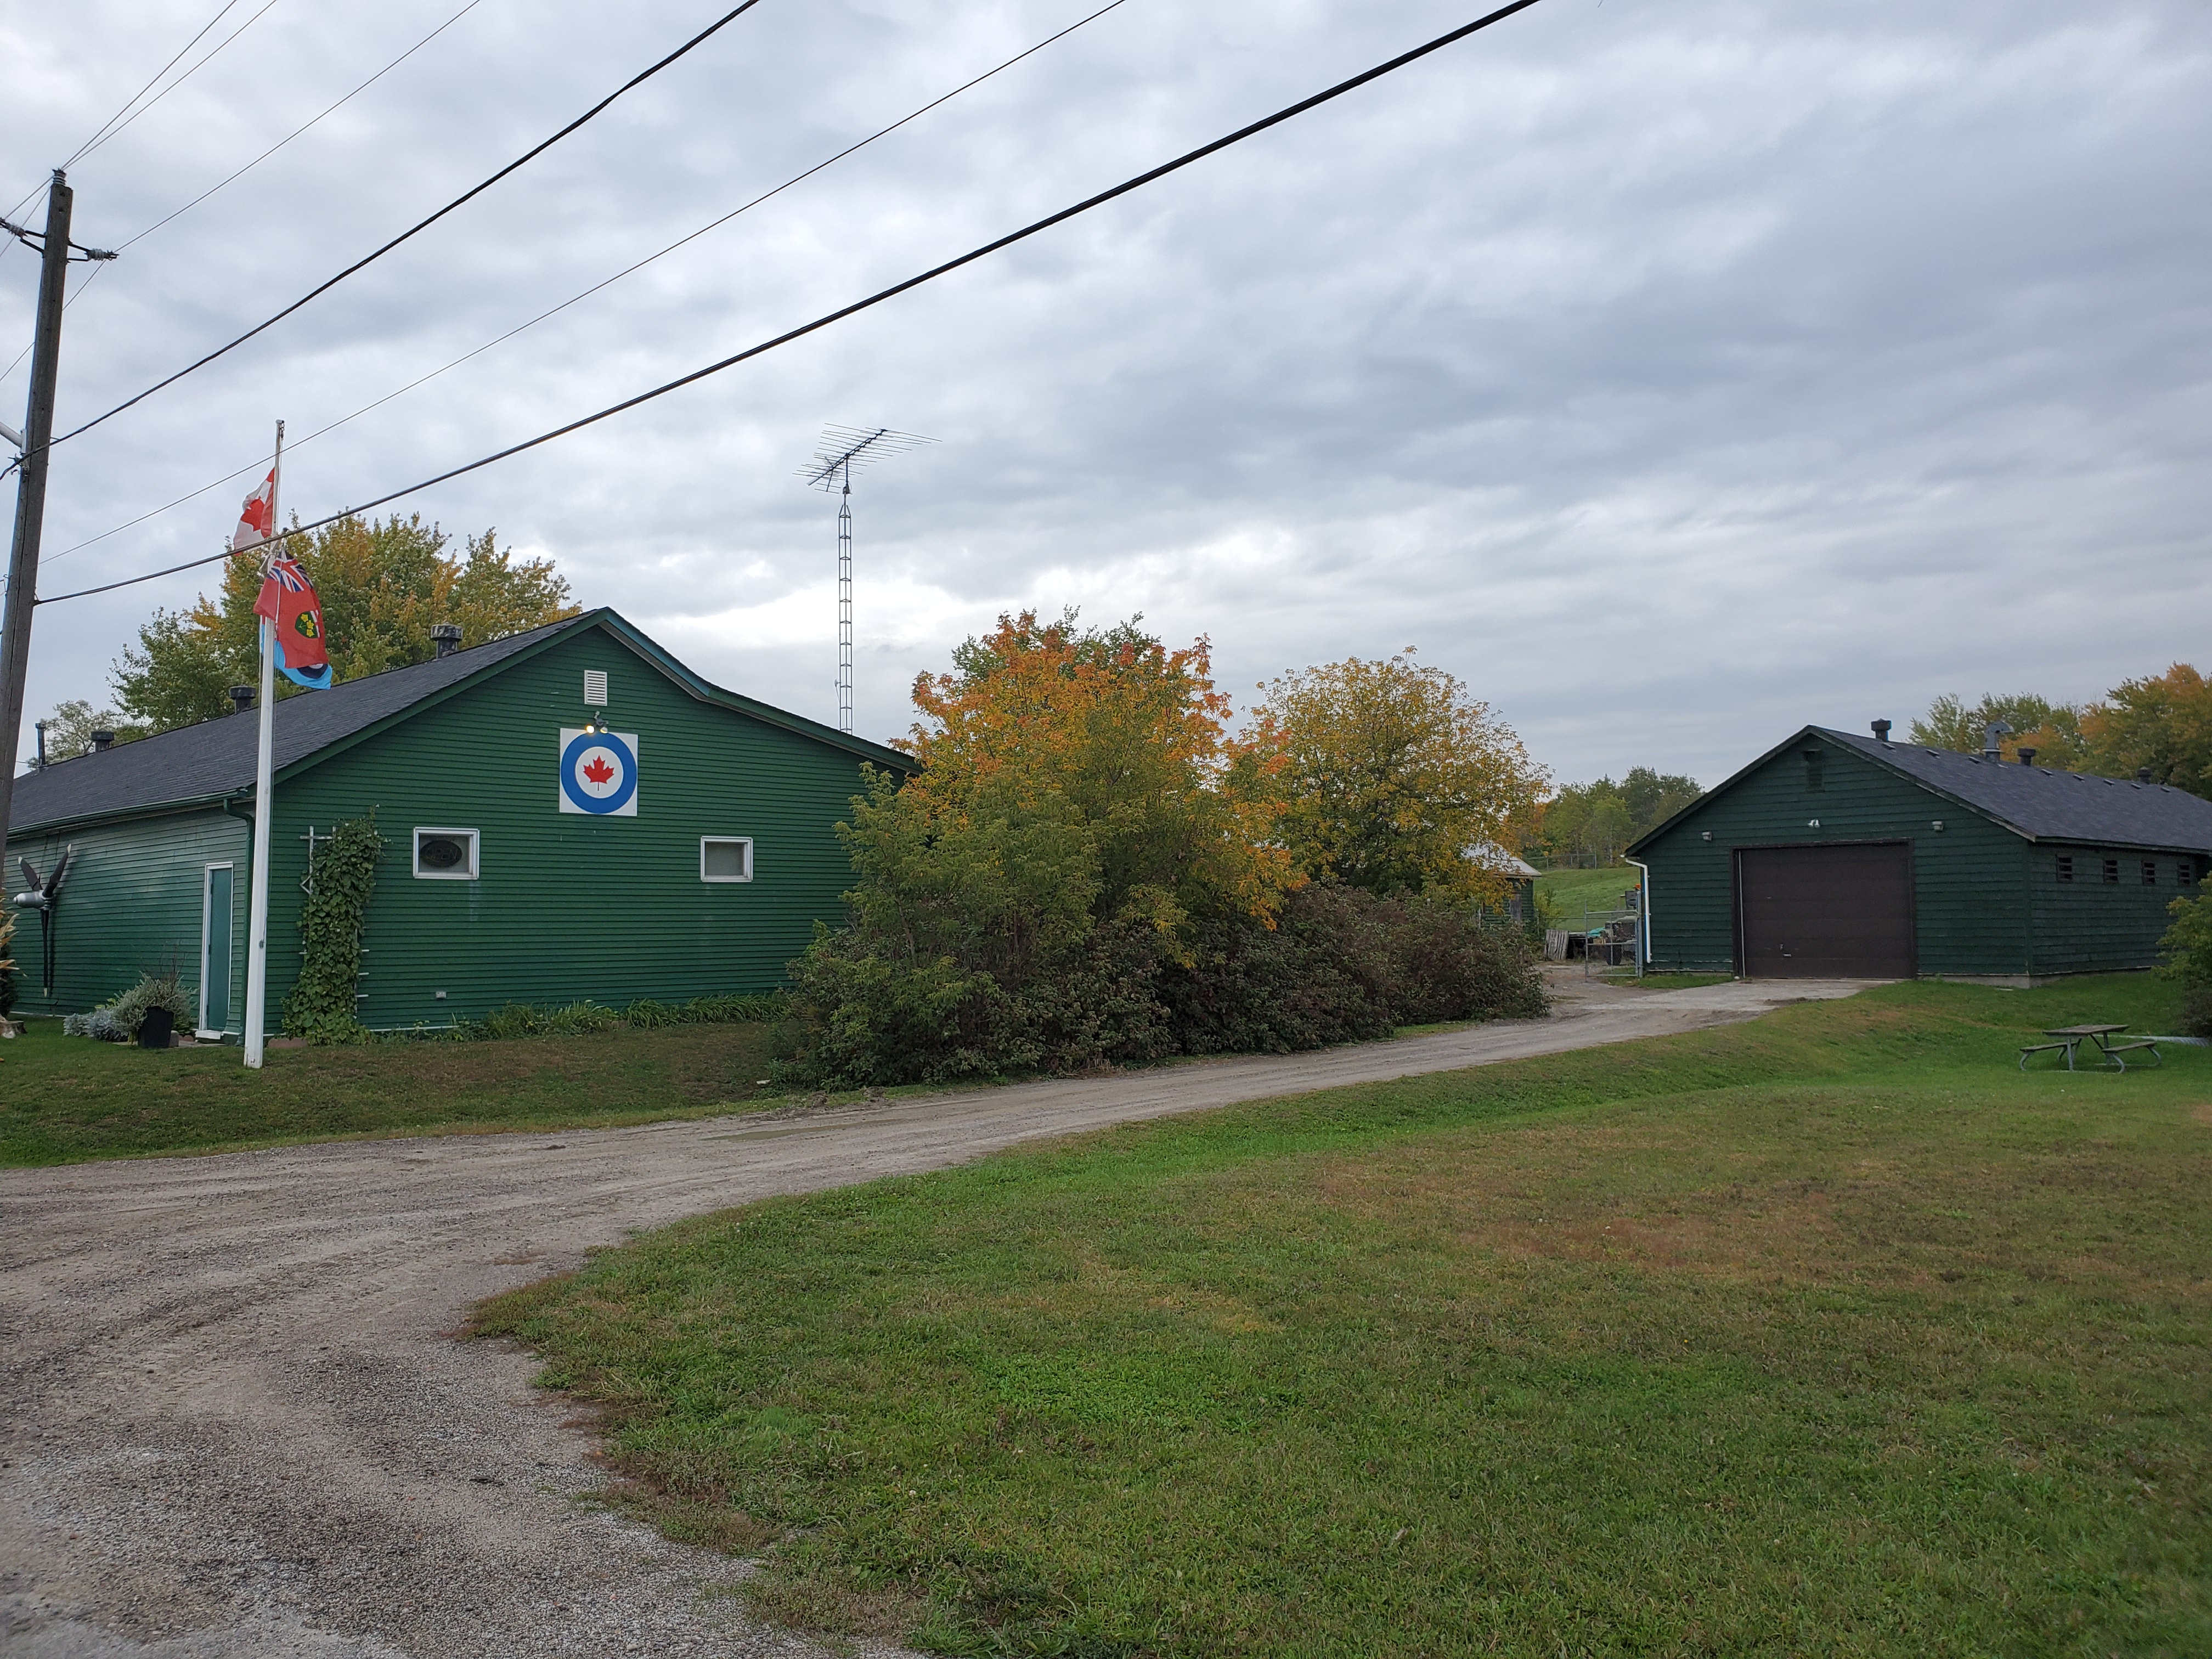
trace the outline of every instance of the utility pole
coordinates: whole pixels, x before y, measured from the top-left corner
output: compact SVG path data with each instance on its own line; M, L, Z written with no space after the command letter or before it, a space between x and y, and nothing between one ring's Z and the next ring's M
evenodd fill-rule
M0 614L0 845L3 845L11 808L22 714L52 427L73 197L62 169L52 173L41 253L41 272L13 539L3 614ZM10 223L5 228L29 245L30 234ZM88 258L114 257L87 250Z

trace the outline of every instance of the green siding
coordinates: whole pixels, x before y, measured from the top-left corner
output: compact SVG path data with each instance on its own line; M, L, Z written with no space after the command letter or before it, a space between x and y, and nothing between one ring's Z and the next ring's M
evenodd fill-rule
M1642 850L1639 858L1651 868L1652 968L1661 971L1731 971L1735 964L1731 857L1735 848L1901 839L1912 845L1918 960L1923 975L2017 975L2035 971L2031 947L2027 844L2018 836L1832 743L1808 738L1707 797ZM1809 787L1803 751L1821 750L1820 787Z
M21 890L18 858L28 856L43 876L50 874L64 846L77 849L57 912L56 984L51 999L41 994L40 923L35 912L19 912L14 951L18 965L18 1013L48 1014L82 1012L108 1000L147 974L175 970L197 1000L199 988L204 869L211 862L233 863L231 1030L241 1030L249 825L216 809L13 837L6 844L9 894Z
M560 1003L583 997L609 1004L774 988L809 940L816 919L836 921L852 872L834 827L861 787L859 761L824 744L695 699L610 633L587 629L279 783L271 856L270 1023L299 970L297 906L306 866L306 833L374 808L388 844L366 925L361 1017L376 1028L441 1023L509 1002ZM585 723L581 675L589 667L610 673L609 726L639 736L638 816L599 817L557 811L557 730ZM421 879L411 875L411 831L419 825L479 830L479 878L472 881ZM697 862L702 836L752 836L755 878L748 884L703 884Z
M2202 889L2178 885L2178 866L2186 863L2195 869L2202 861L2185 854L2153 854L2095 846L2045 842L2035 845L2029 856L2031 891L2035 927L2034 972L2044 975L2153 967L2158 963L2157 942L2171 921L2166 908L2176 897L2197 895ZM2062 884L2057 878L2057 860L2070 856L2074 862L2074 880ZM2118 863L2119 881L2107 884L2103 878L2103 862L2109 858ZM2154 866L2154 883L2145 885L2141 873L2146 862Z

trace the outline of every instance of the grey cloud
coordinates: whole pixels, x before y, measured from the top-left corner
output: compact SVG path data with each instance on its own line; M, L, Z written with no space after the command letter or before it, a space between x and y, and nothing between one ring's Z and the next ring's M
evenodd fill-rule
M1800 720L1906 719L1938 691L2025 686L2074 697L2204 649L2207 367L2205 158L2212 154L2212 22L2199 6L2141 0L2084 18L2057 4L1547 4L1150 191L771 357L409 505L557 557L586 603L613 603L724 682L822 716L831 703L830 504L792 477L821 421L881 421L945 440L859 486L862 726L880 735L905 725L904 683L1003 608L1073 603L1213 639L1224 682L1237 690L1291 665L1415 645L1490 699L1564 779L1647 761L1714 778ZM301 451L287 471L294 506L327 511L629 394L1002 232L1462 20L1443 4L1170 7L1134 0L1042 56L636 276ZM254 346L58 453L47 546L56 550L251 459L279 413L303 432L427 371L1083 14L1085 5L800 7L770 0L712 46L519 176ZM64 413L83 417L274 307L541 136L714 12L665 1L622 10L488 0L437 44L242 183L140 246L70 313ZM130 234L223 173L448 14L448 0L344 15L285 0L222 61L77 170L82 240ZM0 23L13 191L49 163L22 135L83 133L204 18L204 0L87 3ZM198 590L184 577L40 613L32 701L92 694L138 619ZM213 550L244 490L232 487L49 567L49 592ZM31 261L0 259L0 349L27 335Z

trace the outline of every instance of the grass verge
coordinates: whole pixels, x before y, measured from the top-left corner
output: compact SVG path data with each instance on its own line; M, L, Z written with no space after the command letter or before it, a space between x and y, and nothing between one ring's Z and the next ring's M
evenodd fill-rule
M192 1152L365 1135L603 1127L707 1114L774 1094L757 1082L766 1075L769 1026L756 1023L710 1024L472 1042L395 1043L269 1051L262 1071L246 1071L237 1046L216 1044L155 1051L59 1035L59 1020L39 1019L25 1037L0 1043L0 1165L44 1165L157 1152Z
M2035 1027L2096 1018L2155 1029L2172 1000L2154 981L2104 979L2027 992L1908 983L1705 1033L1241 1107L1005 1153L956 1170L751 1206L653 1234L482 1310L481 1329L521 1338L545 1357L544 1381L598 1403L615 1460L672 1535L769 1553L751 1593L763 1612L812 1629L897 1635L938 1653L1086 1655L1716 1653L2180 1655L2212 1651L2212 1421L2204 1389L2212 1271L2212 1055L2177 1050L2162 1073L2018 1074L2014 1044Z

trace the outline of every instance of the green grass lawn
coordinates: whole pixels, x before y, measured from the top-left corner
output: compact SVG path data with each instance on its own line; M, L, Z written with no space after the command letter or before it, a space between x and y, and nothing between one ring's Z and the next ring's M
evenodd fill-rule
M2212 1054L2177 1048L2162 1072L2018 1074L2014 1046L2034 1027L2092 1018L2171 1030L2169 988L2134 976L2016 992L1932 983L1895 985L1714 1031L1231 1109L1005 1153L952 1171L750 1206L655 1233L483 1309L481 1327L536 1346L549 1382L598 1403L628 1495L673 1534L768 1558L750 1593L768 1613L814 1629L899 1635L935 1652L1133 1655L1784 1654L2178 1656L2212 1653Z
M155 1051L60 1035L58 1020L31 1020L29 1036L0 1043L0 1165L48 1164L160 1152L191 1152L356 1135L604 1126L704 1114L775 1092L756 1085L766 1073L769 1026L757 1023L708 1024L513 1040L270 1050L261 1072L246 1071L238 1046L210 1045Z
M1636 868L1625 866L1600 869L1565 869L1545 872L1535 882L1535 892L1540 901L1548 899L1558 909L1553 925L1578 930L1583 925L1584 908L1608 909L1619 907L1623 892L1641 884L1641 874Z

